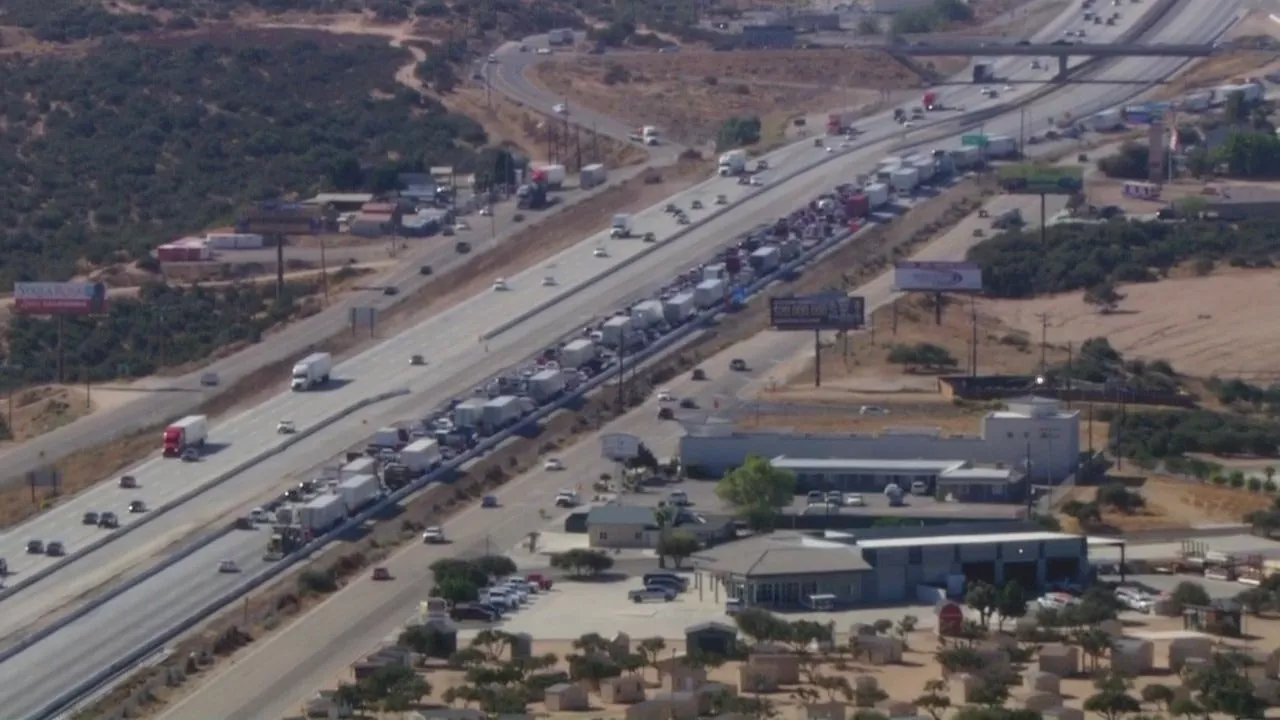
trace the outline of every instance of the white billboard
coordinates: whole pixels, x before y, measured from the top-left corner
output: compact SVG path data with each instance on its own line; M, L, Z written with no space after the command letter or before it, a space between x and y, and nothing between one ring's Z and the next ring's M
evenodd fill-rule
M108 296L106 284L99 282L19 282L14 285L14 306L18 313L36 315L75 315L104 314L108 308Z
M634 435L621 433L614 433L601 435L602 451L602 456L607 459L620 462L632 459L639 454L640 438Z
M975 264L964 262L919 262L910 261L896 263L894 274L894 290L909 292L981 292L983 288L981 268Z

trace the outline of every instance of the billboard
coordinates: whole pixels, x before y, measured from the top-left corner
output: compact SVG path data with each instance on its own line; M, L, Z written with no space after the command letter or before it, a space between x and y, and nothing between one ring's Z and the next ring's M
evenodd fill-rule
M894 287L896 291L911 292L981 292L983 289L981 268L976 264L965 262L897 262L894 271Z
M105 314L108 309L107 286L100 282L20 282L14 284L14 307L18 313L33 315L78 315Z
M602 456L607 459L620 462L635 458L639 453L641 441L638 436L622 433L610 433L601 436L602 450Z
M284 203L272 201L261 203L241 215L236 224L236 232L244 234L254 234L266 236L301 235L318 234L323 226L323 219L318 209L294 203Z
M845 330L861 328L865 325L865 301L863 297L845 295L841 293L834 292L809 296L777 298L770 298L770 321L775 330Z
M1023 194L1072 194L1083 189L1083 168L1048 165L1026 164L1017 164L998 168L997 174L1000 185L1007 192Z

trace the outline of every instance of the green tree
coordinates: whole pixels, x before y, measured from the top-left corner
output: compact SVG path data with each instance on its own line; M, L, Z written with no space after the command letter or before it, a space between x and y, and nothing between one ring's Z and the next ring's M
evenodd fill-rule
M1098 675L1094 682L1095 693L1085 699L1083 707L1087 711L1096 713L1106 720L1117 720L1122 716L1138 713L1142 709L1139 700L1130 694L1131 682L1119 673L1113 671Z
M1190 606L1207 606L1211 604L1212 600L1208 592L1202 584L1191 581L1183 581L1176 585L1170 595L1171 600L1178 610Z
M970 584L965 596L965 605L979 614L979 622L984 629L988 627L991 616L999 610L1001 598L999 591L993 586L981 581L976 581Z
M791 636L791 627L788 623L772 613L762 608L754 607L747 607L734 616L735 623L740 631L755 643L772 642L784 642Z
M1111 636L1105 631L1095 627L1089 627L1079 631L1075 637L1076 641L1080 646L1082 652L1087 658L1090 671L1098 671L1100 659L1111 649Z
M749 117L731 117L723 122L717 134L716 145L716 151L721 152L754 144L760 141L762 124L758 117L751 116Z
M1099 313L1106 314L1113 312L1126 296L1118 292L1110 282L1103 282L1086 290L1083 297L1084 302L1098 309Z
M796 482L793 474L774 468L768 460L760 456L750 455L742 465L726 474L716 486L716 495L733 508L735 513L746 520L755 529L766 529L772 526L774 517L779 510L790 505L795 495Z
M562 553L552 554L551 559L552 567L570 572L574 578L595 577L611 569L614 563L613 558L603 552L579 548L575 548Z
M1217 713L1238 719L1263 718L1266 704L1254 695L1252 682L1244 672L1249 663L1248 657L1237 654L1214 654L1208 666L1196 671L1188 681L1188 686L1195 691L1197 704L1207 713Z
M1028 602L1025 592L1020 584L1016 580L1007 582L1000 590L997 611L999 617L998 624L998 629L1003 630L1003 625L1006 620L1011 619L1016 620L1025 616L1028 608Z
M661 561L671 557L677 569L681 567L683 561L698 551L700 544L696 537L691 533L680 531L665 534L658 540L656 551Z
M1143 702L1154 704L1163 711L1168 712L1176 698L1176 694L1173 688L1167 685L1159 683L1153 683L1142 688L1141 693L1141 698Z
M920 695L914 700L914 704L921 710L928 714L933 720L941 720L951 706L948 687L946 681L939 679L932 679L927 681L924 687L924 693Z
M660 636L655 636L641 640L637 647L637 651L643 659L646 666L656 668L662 652L666 649L666 641Z

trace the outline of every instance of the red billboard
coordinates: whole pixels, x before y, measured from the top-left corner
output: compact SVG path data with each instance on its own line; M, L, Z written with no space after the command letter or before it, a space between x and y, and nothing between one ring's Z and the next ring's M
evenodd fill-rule
M14 308L18 313L32 315L85 315L106 313L108 309L107 286L100 282L21 282L14 285Z

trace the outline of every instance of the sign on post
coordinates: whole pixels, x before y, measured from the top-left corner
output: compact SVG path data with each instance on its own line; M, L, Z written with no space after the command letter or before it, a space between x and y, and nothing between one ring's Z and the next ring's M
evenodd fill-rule
M349 320L353 333L358 329L372 329L376 326L378 318L378 311L376 307L359 306L355 307L351 307L349 311Z
M602 457L617 462L624 462L636 457L639 453L641 441L638 436L622 433L613 433L601 435Z
M981 292L983 289L981 268L976 264L965 262L924 262L904 261L895 264L894 275L894 290L904 292Z
M236 224L236 232L241 233L249 233L267 236L305 235L319 234L323 227L323 219L318 209L296 203L263 202L242 214Z
M997 172L998 182L1006 192L1018 194L1061 195L1078 193L1083 187L1083 168L1051 165L1027 164L1018 164L1000 167Z
M969 147L986 147L989 143L988 136L981 134L969 134L967 135L963 135L961 139L962 146Z
M777 298L770 298L770 322L774 329L783 331L802 330L851 330L865 326L865 299L834 292L808 296Z
M55 316L103 314L108 310L107 286L100 282L20 282L14 284L14 308L19 314Z

